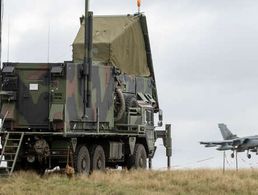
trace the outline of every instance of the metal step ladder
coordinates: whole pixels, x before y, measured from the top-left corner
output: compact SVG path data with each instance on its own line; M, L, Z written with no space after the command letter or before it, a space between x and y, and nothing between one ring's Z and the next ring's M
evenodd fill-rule
M8 176L12 174L15 168L16 163L19 153L21 146L23 140L24 134L23 132L18 132L12 133L10 132L6 134L4 145L2 146L2 150L0 160L0 164L3 162L7 162L6 173L0 174L1 175L8 175Z

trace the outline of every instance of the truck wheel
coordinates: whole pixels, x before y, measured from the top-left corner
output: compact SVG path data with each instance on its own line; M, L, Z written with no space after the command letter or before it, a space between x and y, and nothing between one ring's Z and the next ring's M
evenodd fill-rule
M146 169L147 165L147 156L145 148L142 144L136 144L135 147L134 153L130 158L127 165L128 169L133 169L131 168L138 169Z
M93 146L92 155L92 164L91 162L92 167L91 169L92 171L96 170L103 171L105 170L105 153L102 146L98 145L94 147Z
M80 145L82 146L78 146L75 153L74 160L75 161L74 164L76 172L80 174L84 174L88 175L90 171L90 157L88 149L85 145Z

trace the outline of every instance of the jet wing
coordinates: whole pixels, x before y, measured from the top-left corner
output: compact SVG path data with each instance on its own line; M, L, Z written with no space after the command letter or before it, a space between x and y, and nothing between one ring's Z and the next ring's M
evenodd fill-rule
M200 144L203 145L214 145L215 146L229 144L227 145L232 145L233 144L233 140L224 140L222 141L211 141L205 142L201 141Z
M206 146L204 147L218 147L217 150L222 151L229 150L233 150L234 148L234 146L232 146L233 142L233 140L224 140L222 141L213 141L205 142L201 142L199 143Z

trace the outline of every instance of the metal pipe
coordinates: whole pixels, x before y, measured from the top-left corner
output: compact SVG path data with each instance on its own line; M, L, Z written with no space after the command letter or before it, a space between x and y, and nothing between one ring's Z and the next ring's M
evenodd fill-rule
M167 167L169 171L171 168L171 157L167 157Z
M236 171L238 171L238 152L236 150Z
M223 173L225 173L225 165L226 155L224 150L223 155Z
M91 82L92 74L92 54L93 36L93 12L89 12L88 19L88 37L88 66L87 83L87 107L91 107L91 86L92 80Z
M84 56L84 61L83 72L85 76L87 75L88 57L89 56L88 49L89 41L87 31L88 33L89 24L88 26L89 8L89 0L85 0L85 8L84 25L84 53L85 51Z
M152 159L153 158L149 157L149 162L148 160L149 166L150 171L152 168Z
M171 125L169 124L167 124L165 128L166 128L166 149L167 163L167 167L169 171L171 167L171 163L172 149L172 145L171 130Z
M86 118L86 114L87 100L87 86L88 86L86 82L87 82L87 76L88 58L88 38L87 34L88 24L88 17L89 1L87 0L85 0L85 8L84 25L84 54L83 71L83 102L84 106L83 113L83 118Z
M84 27L84 54L83 73L83 95L84 111L83 118L86 118L86 109L90 107L91 107L91 77L92 67L92 41L93 21L93 13L91 12L89 12L89 0L85 0L85 8Z

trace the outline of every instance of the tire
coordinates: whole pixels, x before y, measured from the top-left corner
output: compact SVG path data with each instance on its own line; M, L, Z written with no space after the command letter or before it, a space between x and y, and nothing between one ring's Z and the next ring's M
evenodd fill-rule
M115 122L119 121L122 118L125 111L125 99L121 89L116 88L115 92L114 111L115 109L114 118Z
M94 171L104 171L106 167L105 160L105 153L102 146L98 145L92 148L92 153L91 170Z
M82 145L77 147L74 158L74 165L76 173L88 175L90 171L90 157L88 149L85 145Z
M136 97L133 95L128 95L125 99L126 110L129 111L130 106L131 107L136 108L134 107L138 107L138 105Z
M146 169L147 167L147 156L145 148L142 144L136 144L135 147L134 154L130 157L129 158L127 164L127 168L130 169Z

